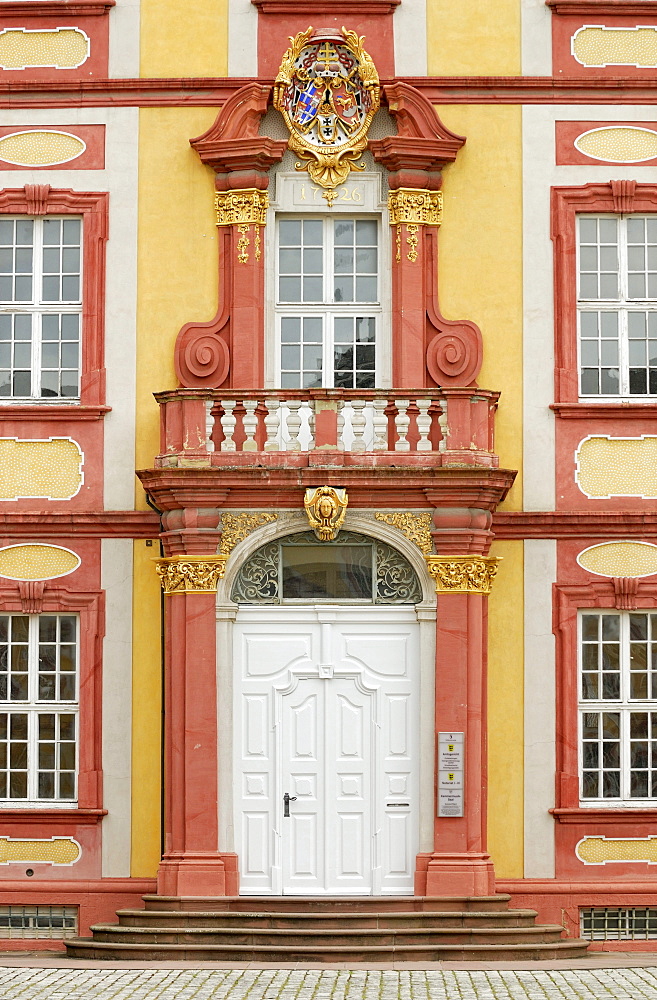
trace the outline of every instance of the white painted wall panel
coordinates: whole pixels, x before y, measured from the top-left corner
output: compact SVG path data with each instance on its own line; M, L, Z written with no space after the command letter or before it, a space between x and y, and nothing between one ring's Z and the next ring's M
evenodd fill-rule
M551 20L552 14L550 9L546 7L544 0L521 0L522 60L522 75L537 76L552 75Z
M82 191L108 191L110 195L109 239L106 246L106 287L105 362L107 374L107 404L113 408L104 419L106 468L105 485L105 505L107 509L132 509L134 505L134 470L136 343L137 224L138 139L139 109L133 108L63 109L3 111L3 125L72 126L82 124L106 124L106 165L104 170L27 170L0 171L0 184L9 187L22 187L26 184L43 184Z
M103 645L103 773L104 805L108 812L102 823L102 877L125 877L130 875L131 825L131 737L132 715L132 581L133 543L131 539L103 539L102 544L102 563L101 582L106 594L106 632Z
M139 76L140 62L140 0L117 0L116 5L110 12L109 65L109 78L135 78Z
M423 76L427 74L427 40L426 14L427 0L403 0L402 4L396 9L393 16L395 67L396 75L403 76Z
M555 702L555 645L552 633L552 584L556 577L556 541L542 540L525 540L524 547L525 634L525 711L524 878L554 878L554 821L548 810L554 806L556 717Z
M553 510L555 506L554 475L546 475L546 469L554 470L554 417L549 408L554 399L554 376L553 243L550 238L550 188L556 185L583 185L589 183L608 183L610 179L635 179L639 182L654 183L655 167L631 165L605 165L555 166L555 121L562 120L604 121L655 121L655 108L646 106L534 106L523 107L523 199L525 208L523 222L524 402L524 497L526 510Z
M229 0L228 15L228 76L240 77L257 76L258 20L257 8L248 0ZM310 4L309 11L313 10Z

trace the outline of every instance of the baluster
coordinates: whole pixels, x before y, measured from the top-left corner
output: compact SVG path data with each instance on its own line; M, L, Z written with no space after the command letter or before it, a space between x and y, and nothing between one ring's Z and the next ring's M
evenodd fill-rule
M352 400L351 403L353 412L352 419L352 424L354 436L351 450L358 453L365 452L367 447L365 438L366 418L363 411L366 404L366 400Z
M279 425L281 417L280 405L280 400L276 397L266 397L264 405L267 411L264 420L267 438L264 447L264 451L276 451L285 450L282 440L279 443Z
M447 450L448 437L449 433L448 426L447 403L447 399L441 399L439 402L441 409L438 419L439 426L441 435L441 439L439 443L438 449L441 453Z
M212 411L214 401L211 399L206 401L206 447L208 452L210 453L214 452L215 448L214 442L212 437L213 433L215 420Z
M245 414L243 418L243 424L245 435L245 440L242 447L242 451L257 451L257 443L255 439L256 430L257 430L258 419L255 412L258 404L258 400L244 400Z
M374 435L373 450L388 450L388 418L385 413L388 403L387 398L377 397L372 400L373 414L373 429Z
M221 422L224 435L224 439L221 444L221 450L233 452L236 451L236 444L233 438L236 425L236 418L233 412L236 406L236 400L223 400L222 403L224 413L221 418Z
M307 401L308 415L308 429L310 437L309 436L308 449L309 451L313 450L315 446L316 422L316 412L317 400L311 399Z
M399 439L395 442L395 451L410 451L410 444L407 438L410 422L410 416L407 411L410 404L409 399L396 399L395 404L398 412L395 418L395 428Z
M346 450L344 437L345 421L345 414L347 401L342 398L337 400L337 439L336 443L338 450Z
M429 437L432 419L428 411L432 403L432 399L417 399L416 402L419 412L416 418L418 432L420 436L417 445L417 451L432 451L432 446Z
M302 400L286 400L286 405L289 409L289 413L287 419L287 428L290 439L288 447L289 451L301 451L301 445L299 439L299 433L302 421L299 411L302 404Z

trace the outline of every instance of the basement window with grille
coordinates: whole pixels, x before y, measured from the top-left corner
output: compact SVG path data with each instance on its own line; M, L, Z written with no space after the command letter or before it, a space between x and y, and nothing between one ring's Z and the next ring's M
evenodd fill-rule
M657 908L595 907L580 910L581 937L590 940L657 940Z
M74 906L42 905L8 905L0 907L0 939L52 939L62 939L76 936L78 925L78 908Z

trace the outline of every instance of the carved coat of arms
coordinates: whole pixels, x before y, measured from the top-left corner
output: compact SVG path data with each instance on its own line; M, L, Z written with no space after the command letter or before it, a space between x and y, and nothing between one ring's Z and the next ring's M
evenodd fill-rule
M372 59L363 48L363 37L342 27L342 34L316 32L310 27L289 40L291 45L284 55L274 86L274 105L282 114L290 131L289 147L301 157L296 169L308 171L313 181L327 189L333 189L346 179L351 169L364 169L364 164L355 162L366 147L369 127L380 102L379 78Z

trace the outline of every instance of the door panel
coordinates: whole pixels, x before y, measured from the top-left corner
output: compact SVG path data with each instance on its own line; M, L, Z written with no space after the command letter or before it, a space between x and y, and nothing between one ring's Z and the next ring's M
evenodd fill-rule
M341 894L411 893L418 834L418 787L419 645L418 626L412 609L354 608L307 608L241 608L235 628L236 679L235 705L236 745L236 828L242 893ZM283 793L296 797L284 817Z

